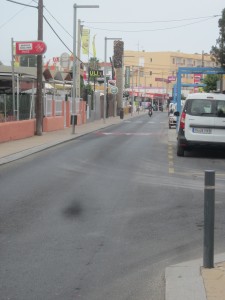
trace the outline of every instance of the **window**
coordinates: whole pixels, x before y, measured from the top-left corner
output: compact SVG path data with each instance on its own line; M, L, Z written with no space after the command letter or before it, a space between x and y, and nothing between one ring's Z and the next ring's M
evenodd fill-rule
M190 112L191 115L202 116L210 114L213 115L213 102L210 100L196 99L194 99L191 101Z
M221 117L225 118L225 101L218 101L217 104L217 116L220 117Z
M144 67L144 63L145 61L144 57L140 57L139 60L139 65L140 67Z

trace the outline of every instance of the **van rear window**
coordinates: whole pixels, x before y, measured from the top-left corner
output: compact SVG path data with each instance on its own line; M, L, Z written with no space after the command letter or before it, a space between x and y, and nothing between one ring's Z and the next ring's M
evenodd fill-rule
M200 99L194 99L190 100L190 105L188 105L188 112L189 114L198 116L211 115L213 114L213 102L212 100Z

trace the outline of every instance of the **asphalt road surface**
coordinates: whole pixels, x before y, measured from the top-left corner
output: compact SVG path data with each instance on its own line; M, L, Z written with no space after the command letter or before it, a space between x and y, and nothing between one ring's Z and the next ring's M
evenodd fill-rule
M176 157L175 141L171 138L176 129L168 129L168 113L155 112L151 118L146 114L96 132L86 135L75 140L0 167L0 300L157 300L163 300L165 293L164 272L166 267L173 264L202 257L203 251L204 170L213 168L216 172L216 209L215 232L215 253L224 252L225 246L224 234L225 230L224 212L225 208L224 186L225 176L225 157L223 153L209 152L192 152L183 157Z

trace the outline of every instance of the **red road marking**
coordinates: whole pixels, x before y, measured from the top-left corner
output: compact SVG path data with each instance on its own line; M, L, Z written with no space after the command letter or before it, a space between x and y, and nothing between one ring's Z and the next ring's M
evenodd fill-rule
M150 132L144 133L138 132L140 133L135 132L137 133L127 132L106 132L98 131L94 134L98 135L113 136L149 136L154 134Z

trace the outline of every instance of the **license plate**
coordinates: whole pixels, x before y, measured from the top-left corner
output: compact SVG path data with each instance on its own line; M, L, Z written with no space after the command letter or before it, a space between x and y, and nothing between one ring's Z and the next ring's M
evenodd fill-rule
M200 134L211 134L212 132L212 130L208 128L194 128L191 130L195 133Z

